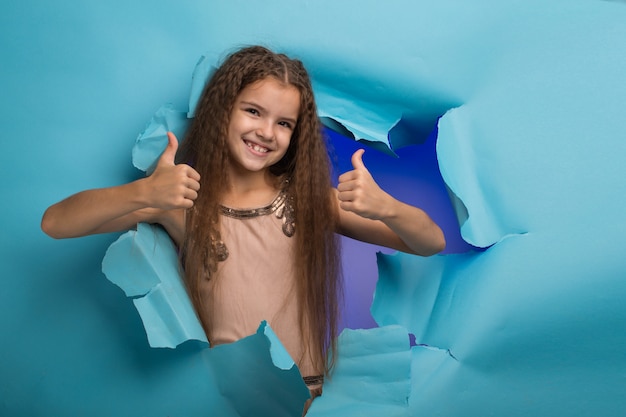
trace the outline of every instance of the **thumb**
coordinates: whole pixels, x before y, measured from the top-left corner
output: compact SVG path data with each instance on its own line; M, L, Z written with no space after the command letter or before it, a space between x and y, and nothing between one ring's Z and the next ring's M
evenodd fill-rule
M168 143L165 149L160 157L157 165L175 165L175 158L178 148L178 141L175 135L171 132L167 132L168 139Z
M365 151L364 149L359 149L352 155L351 160L353 167L355 170L360 169L367 169L362 159L362 157Z

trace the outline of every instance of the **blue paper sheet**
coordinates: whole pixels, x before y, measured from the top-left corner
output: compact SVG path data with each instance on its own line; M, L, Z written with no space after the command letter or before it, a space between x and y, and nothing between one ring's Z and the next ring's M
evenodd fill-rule
M352 415L367 416L408 416L408 406L411 389L411 353L408 334L405 328L398 326L388 326L379 328L363 330L344 330L339 338L338 345L339 354L335 374L325 382L322 396L315 400L308 413L311 417L320 416L345 416L347 412Z
M132 152L133 165L137 168L149 174L151 174L155 167L158 159L168 143L167 132L172 132L178 137L182 138L189 125L189 122L185 112L175 110L171 104L165 104L158 109L146 126L143 132L139 134Z
M103 416L241 414L249 392L258 392L253 402L262 400L257 375L285 372L272 363L264 333L250 351L268 358L260 368L243 374L254 355L234 344L214 352L187 341L175 349L151 349L132 303L102 276L98 263L115 236L99 236L57 243L42 235L37 225L45 207L77 190L122 183L138 177L126 162L136 133L160 104L170 102L183 113L188 112L190 72L201 53L220 55L243 44L261 43L302 58L311 72L323 113L395 153L404 145L422 142L435 125L439 127L438 158L442 174L457 200L464 238L487 250L423 259L398 255L381 261L381 277L375 303L375 316L383 323L402 323L415 337L408 415L621 416L626 405L623 397L626 336L620 330L626 322L623 245L625 196L625 123L626 9L624 2L593 0L524 1L468 0L378 2L278 1L251 8L248 2L171 4L158 0L147 6L123 1L58 3L33 0L5 4L0 19L2 50L0 112L5 132L0 162L4 168L1 247L3 271L0 359L0 415L61 415ZM349 415L361 404L345 402L344 415ZM234 386L220 387L235 375L244 375ZM279 394L299 394L301 386L294 385ZM261 387L274 395L272 382ZM271 416L273 403L262 410Z
M255 335L247 337L233 344L216 346L206 355L218 376L215 394L220 394L229 401L232 408L228 414L222 409L214 410L221 415L238 416L292 416L301 415L304 404L309 397L309 392L297 368L272 330L263 321Z
M188 340L196 340L208 344L208 341L189 298L180 271L176 249L169 236L161 227L140 223L135 231L130 231L123 235L109 248L103 261L103 271L108 279L123 289L127 296L134 297L133 301L142 319L150 345L154 347L166 347L173 348Z

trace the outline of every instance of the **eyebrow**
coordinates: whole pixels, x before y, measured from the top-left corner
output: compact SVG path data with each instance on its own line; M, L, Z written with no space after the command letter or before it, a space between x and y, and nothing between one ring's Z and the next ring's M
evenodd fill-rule
M252 106L257 108L261 111L267 113L267 109L255 102L245 101L241 101L240 104L245 105ZM295 126L297 123L297 119L294 119L290 117L282 117L281 115L280 119L293 123Z

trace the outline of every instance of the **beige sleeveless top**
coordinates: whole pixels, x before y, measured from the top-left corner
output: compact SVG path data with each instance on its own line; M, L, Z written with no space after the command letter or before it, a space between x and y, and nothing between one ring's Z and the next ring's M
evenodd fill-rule
M218 264L216 277L205 281L200 292L205 301L203 314L211 330L208 336L212 345L230 343L255 333L263 320L267 321L300 369L302 376L317 375L322 372L313 368L308 349L310 338L302 335L298 321L298 304L296 295L293 248L294 244L294 228L292 210L285 193L281 192L270 205L261 208L242 210L222 207L221 223L222 247L224 255Z

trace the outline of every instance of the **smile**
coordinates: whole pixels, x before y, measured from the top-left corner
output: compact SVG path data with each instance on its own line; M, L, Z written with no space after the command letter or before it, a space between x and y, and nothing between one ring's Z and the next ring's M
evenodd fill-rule
M257 152L261 153L265 153L269 151L269 149L248 141L244 141L245 144L251 149Z

